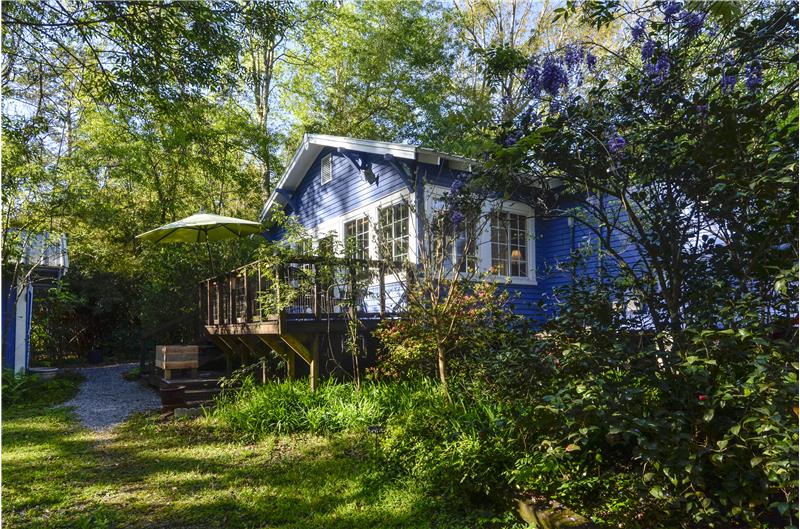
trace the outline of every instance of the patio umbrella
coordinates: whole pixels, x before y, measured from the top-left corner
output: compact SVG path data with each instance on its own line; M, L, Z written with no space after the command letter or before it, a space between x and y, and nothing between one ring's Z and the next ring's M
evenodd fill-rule
M241 237L261 232L262 228L260 223L252 221L201 212L181 220L176 221L136 236L136 238L157 243L164 242L205 242L208 248L209 260L212 270L212 274L214 273L209 242Z

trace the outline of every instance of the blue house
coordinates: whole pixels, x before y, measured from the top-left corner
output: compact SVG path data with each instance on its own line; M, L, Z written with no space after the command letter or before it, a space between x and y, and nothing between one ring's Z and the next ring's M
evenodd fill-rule
M65 235L53 235L46 233L30 233L23 230L11 234L19 243L20 253L4 262L2 280L2 368L11 370L17 373L23 373L28 370L30 362L30 339L34 294L50 288L66 273L69 265L67 249L67 239Z
M263 209L260 220L268 222L271 215L278 210L296 220L314 240L321 241L331 237L343 245L348 238L355 238L360 248L360 255L373 259L406 260L416 263L424 249L423 231L443 207L438 198L449 191L454 180L468 178L476 163L472 160L411 145L311 134L307 134ZM514 292L514 311L533 318L541 315L540 300L571 279L564 266L575 249L592 241L589 231L577 225L569 215L538 215L534 207L525 202L499 198L487 199L470 250L469 262L480 276L495 280ZM280 240L283 232L274 230L266 235L273 240ZM465 250L454 245L455 259ZM389 246L381 252L381 238ZM563 204L565 212L570 204Z
M431 247L430 227L446 208L442 198L453 186L454 181L466 179L476 167L473 160L411 145L307 133L262 210L261 219L268 227L275 217L290 218L315 245L350 246L356 256L372 263L403 262L420 267ZM337 302L347 294L347 281L313 285L275 311L281 314L265 315L263 299L254 293L277 289L280 283L298 286L303 272L318 265L312 260L265 271L260 263L249 264L225 278L210 278L201 285L200 301L207 331L221 349L258 356L261 345L285 355L290 361L289 372L295 374L294 357L301 357L309 368L313 386L322 364L340 365L348 361L341 355L343 346L331 347L345 329L336 327L336 316L348 311L347 304ZM462 268L458 272L470 272L497 282L512 292L513 311L537 321L547 316L540 307L556 288L571 282L572 272L566 264L577 249L598 244L588 231L568 215L570 203L558 204L565 214L544 214L526 201L487 197L478 216L483 220L456 231L443 251ZM369 338L370 323L402 308L404 274L382 268L359 306L366 342ZM272 241L287 241L286 227L274 226L263 235ZM596 255L586 263L586 273L596 273L601 265ZM319 355L327 345L330 363ZM315 255L315 248L304 248L305 253ZM364 358L367 365L374 359Z

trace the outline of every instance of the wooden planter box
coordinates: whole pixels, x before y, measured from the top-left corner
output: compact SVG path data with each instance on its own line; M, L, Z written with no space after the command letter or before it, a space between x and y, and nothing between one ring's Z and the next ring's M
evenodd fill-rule
M167 380L171 379L173 369L191 369L191 378L196 378L199 365L199 346L157 345L155 355L155 367L162 369L164 372L164 378Z

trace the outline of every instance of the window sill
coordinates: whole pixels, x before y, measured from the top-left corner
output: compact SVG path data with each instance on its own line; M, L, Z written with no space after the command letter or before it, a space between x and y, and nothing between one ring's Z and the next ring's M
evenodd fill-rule
M492 282L503 283L513 285L519 285L534 286L538 285L537 279L532 279L529 277L505 276L506 275L487 275L483 276L486 280Z

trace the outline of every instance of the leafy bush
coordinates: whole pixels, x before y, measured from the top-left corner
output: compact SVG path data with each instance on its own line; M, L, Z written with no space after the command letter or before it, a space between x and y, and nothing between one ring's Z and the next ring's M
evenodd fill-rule
M36 379L35 376L24 374L18 374L10 369L3 369L2 374L2 400L3 406L11 405L21 401L28 395Z
M24 407L29 408L54 405L68 400L76 394L81 383L84 379L82 375L74 372L59 373L55 378L48 380L40 380L38 376L26 374L16 374L8 369L4 369L2 376L2 407Z

